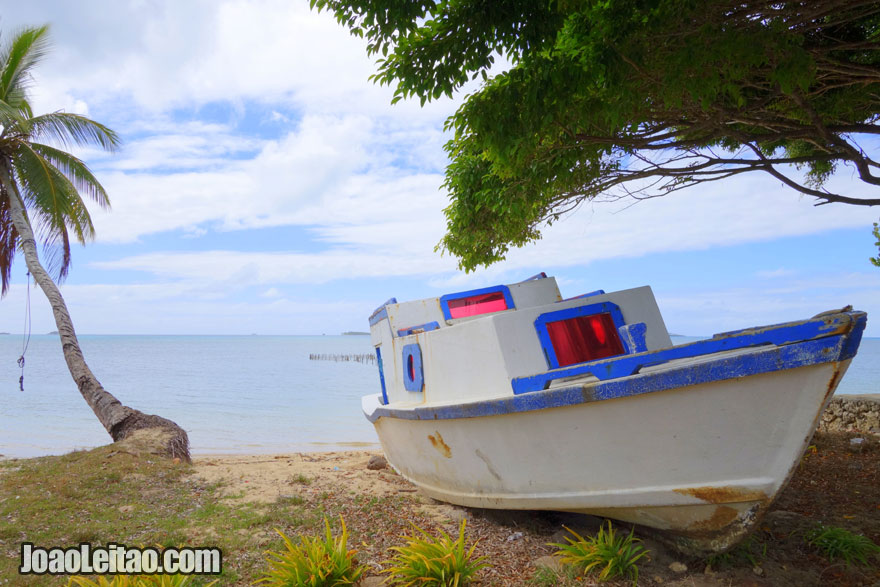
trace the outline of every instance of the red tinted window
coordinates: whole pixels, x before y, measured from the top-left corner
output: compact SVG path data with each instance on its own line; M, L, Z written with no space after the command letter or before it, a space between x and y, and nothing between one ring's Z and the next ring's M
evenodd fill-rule
M493 312L509 309L502 291L483 294L480 294L448 301L448 305L451 318L458 318L478 315Z
M609 313L589 315L547 323L548 334L560 367L578 363L616 355L623 354L624 350L612 317Z

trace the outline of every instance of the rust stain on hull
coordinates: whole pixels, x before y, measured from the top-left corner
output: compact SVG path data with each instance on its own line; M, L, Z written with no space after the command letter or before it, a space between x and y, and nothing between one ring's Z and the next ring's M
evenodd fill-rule
M442 455L446 458L452 458L451 448L446 444L438 430L434 435L428 435L428 439L431 443L434 448Z
M675 489L674 491L682 495L688 495L709 503L717 504L751 502L762 502L768 499L766 495L763 491L743 491L736 488L723 486L719 487L708 486L706 487L689 488Z
M693 524L687 528L690 531L707 531L720 530L725 528L731 524L737 519L739 512L734 508L724 505L719 505L714 511L711 517L705 520Z

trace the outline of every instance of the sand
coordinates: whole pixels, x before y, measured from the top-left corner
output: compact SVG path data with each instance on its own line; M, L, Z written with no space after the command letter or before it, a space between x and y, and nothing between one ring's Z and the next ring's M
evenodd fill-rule
M347 451L320 453L296 453L272 455L219 455L194 457L195 474L209 482L222 482L222 493L242 502L262 502L269 503L286 496L319 493L344 487L348 490L360 494L383 496L401 493L413 493L417 491L415 487L397 474L390 467L380 470L368 470L367 465L372 456L382 456L380 451L351 450Z

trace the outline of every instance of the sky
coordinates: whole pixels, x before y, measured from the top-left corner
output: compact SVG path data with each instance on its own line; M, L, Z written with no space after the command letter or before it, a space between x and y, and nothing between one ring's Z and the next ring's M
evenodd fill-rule
M443 178L445 163L443 123L465 94L419 106L417 99L390 105L393 90L368 81L375 69L362 40L353 37L328 14L311 12L306 0L30 0L0 0L0 42L17 28L49 23L53 48L34 81L32 102L37 113L60 110L82 113L115 129L125 142L117 153L77 150L109 192L112 211L91 207L98 239L84 247L74 245L72 268L62 290L79 334L329 334L368 329L367 316L387 298L417 299L523 279L541 271L556 277L564 296L651 285L670 332L696 336L807 317L849 304L869 312L868 337L880 334L880 271L867 261L878 252L870 231L880 210L835 204L821 207L771 178L750 174L648 201L588 204L546 230L540 242L512 252L506 261L465 275L454 258L434 251L445 230ZM13 288L0 303L0 332L23 333L27 292L24 262L15 264ZM33 333L55 330L51 312L40 291L31 291ZM856 196L872 196L849 168L841 168L829 187Z

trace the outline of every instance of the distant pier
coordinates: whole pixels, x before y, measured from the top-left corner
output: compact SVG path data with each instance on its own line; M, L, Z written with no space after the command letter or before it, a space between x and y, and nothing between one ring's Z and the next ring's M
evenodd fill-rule
M320 360L340 362L354 362L366 364L376 364L376 356L373 354L309 354L309 360Z

